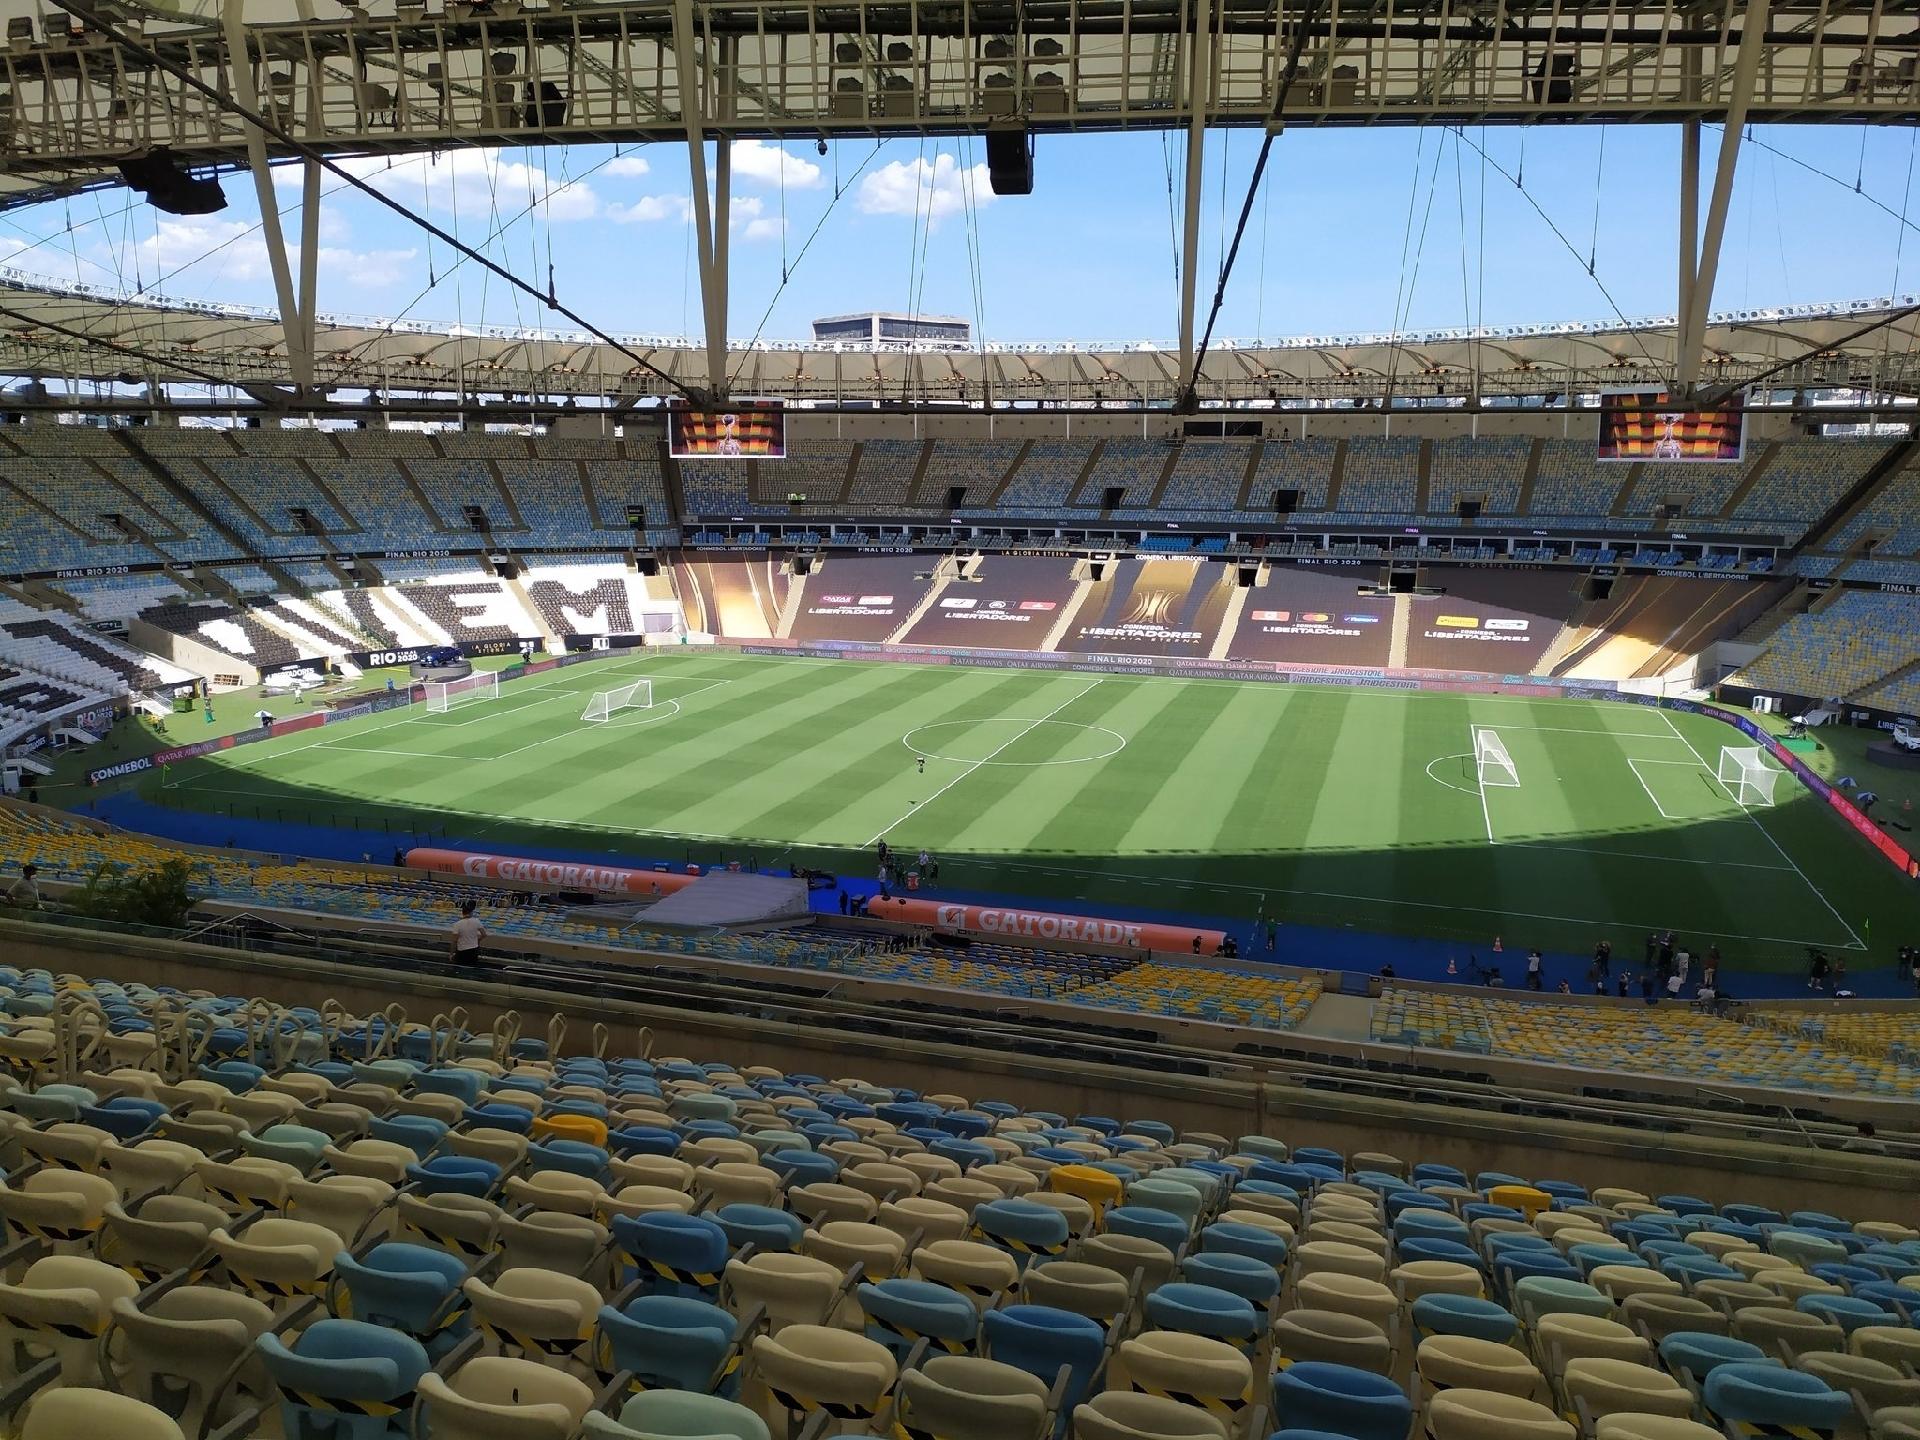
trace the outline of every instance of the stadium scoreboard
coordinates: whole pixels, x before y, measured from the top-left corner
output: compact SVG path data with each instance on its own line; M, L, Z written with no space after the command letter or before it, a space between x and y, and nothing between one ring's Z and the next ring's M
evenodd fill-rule
M1597 456L1599 461L1712 462L1737 462L1744 457L1744 412L1737 404L1703 409L1658 391L1635 390L1606 392L1601 395Z
M786 453L783 402L770 399L739 400L722 408L708 409L674 406L668 410L669 453L673 459L785 459Z

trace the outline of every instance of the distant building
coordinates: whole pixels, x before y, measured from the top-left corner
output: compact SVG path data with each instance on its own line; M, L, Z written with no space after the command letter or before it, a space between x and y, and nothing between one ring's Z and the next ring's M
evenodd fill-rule
M869 312L859 314L825 317L812 322L816 344L863 349L877 349L963 351L972 347L971 324L963 318L931 315L912 315L890 312Z

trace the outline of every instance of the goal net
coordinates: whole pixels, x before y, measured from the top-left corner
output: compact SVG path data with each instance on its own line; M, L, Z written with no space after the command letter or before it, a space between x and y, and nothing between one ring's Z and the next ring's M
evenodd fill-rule
M1775 788L1783 771L1765 764L1761 747L1723 746L1719 754L1716 778L1736 802L1742 805L1774 803Z
M1515 765L1503 740L1497 731L1487 728L1476 728L1474 732L1475 742L1475 761L1479 784L1483 790L1489 787L1518 788L1520 784Z
M478 671L454 681L425 682L425 708L431 713L443 713L468 703L496 700L499 694L499 675L493 671Z
M652 708L653 702L651 680L642 678L622 687L594 693L581 718L586 722L604 722L620 710Z

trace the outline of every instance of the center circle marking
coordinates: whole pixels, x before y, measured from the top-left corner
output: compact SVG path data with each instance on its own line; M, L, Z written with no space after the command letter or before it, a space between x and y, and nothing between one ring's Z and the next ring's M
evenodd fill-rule
M932 722L913 728L902 737L902 744L914 754L930 759L970 766L988 765L1027 768L1097 762L1117 754L1126 747L1127 738L1107 727L1045 718L985 717L986 718ZM1052 727L1083 731L1094 737L1107 737L1098 742L1107 746L1093 754L1032 761L980 758L945 753L939 747L938 731L983 727L1005 727L985 749L985 755L993 755L1000 746Z

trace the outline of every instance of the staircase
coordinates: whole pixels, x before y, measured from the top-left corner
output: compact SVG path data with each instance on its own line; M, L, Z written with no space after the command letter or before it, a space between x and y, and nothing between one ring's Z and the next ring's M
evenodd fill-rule
M1736 513L1739 506L1765 474L1778 454L1779 447L1776 442L1768 446L1736 486L1718 513L1719 518L1728 519Z
M1253 592L1251 588L1240 586L1236 583L1231 591L1219 626L1209 651L1208 658L1215 661L1225 660L1236 635L1239 621Z
M1628 467L1627 476L1609 510L1609 515L1615 517L1625 517L1628 513L1627 509L1641 480L1647 471L1644 463L1636 462Z
M794 577L793 581L788 585L777 620L774 638L785 639L790 637L802 605L807 587L806 578Z
M1412 596L1396 594L1393 598L1393 609L1387 666L1391 668L1401 668L1406 666L1410 643L1412 620Z
M1529 453L1516 502L1516 514L1524 516L1531 512L1533 493L1538 479L1544 444L1543 440L1536 438L1531 441Z
M1847 490L1824 515L1810 525L1801 540L1790 548L1786 557L1789 561L1804 552L1817 548L1830 536L1838 533L1874 500L1881 491L1897 481L1901 473L1911 467L1920 466L1920 439L1896 445L1854 485Z
M536 628L532 633L542 637L549 654L558 654L561 648L560 637L548 624L545 614L533 603L522 579L516 575L502 580L505 588L517 601Z
M165 490L202 520L212 531L228 541L240 555L250 557L264 569L278 589L296 593L300 587L291 575L270 558L254 556L249 542L206 507L190 488L178 479L168 467L156 459L139 444L132 429L118 428L106 432L116 438L132 459L156 479Z
M1853 699L1886 686L1896 684L1920 674L1920 657L1909 662L1866 684L1857 687L1842 699Z
M991 490L986 502L988 506L998 506L1005 491L1012 482L1020 467L1028 457L1033 442L1029 440L1022 443L1019 451L1005 472Z
M1416 474L1416 489L1414 512L1416 516L1428 515L1430 507L1433 443L1431 439L1422 439L1419 443Z
M940 574L928 588L924 596L887 638L888 643L900 644L913 627L936 603L947 587L949 576Z
M431 501L424 488L412 473L405 459L397 455L388 458L402 478L410 493L422 511L431 521L437 531L443 535L453 535L459 532L449 525Z
M1170 445L1168 454L1148 498L1147 508L1156 509L1160 506L1164 492L1179 462L1184 448L1183 444Z
M1332 513L1337 512L1339 507L1339 496L1344 480L1344 471L1347 455L1347 443L1344 439L1337 442L1331 465L1324 508L1325 512Z

